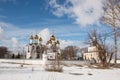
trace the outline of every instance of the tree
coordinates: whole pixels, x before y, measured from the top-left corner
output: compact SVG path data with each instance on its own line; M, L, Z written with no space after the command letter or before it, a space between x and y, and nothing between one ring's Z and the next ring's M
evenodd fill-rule
M16 58L15 57L14 53L13 55L12 53L12 59Z
M108 53L109 55L113 52L110 51L106 43L106 40L108 36L104 33L105 34L99 34L101 33L98 34L96 30L94 30L89 33L88 34L88 39L89 37L88 41L89 39L88 43L92 46L96 46L98 50L97 52L100 54L98 56L101 62L102 61L103 62L103 66L105 66L109 64L110 63L110 59L109 57L109 62L107 62L108 60ZM111 55L111 56L112 56L113 55Z
M62 58L65 59L71 60L75 59L77 51L78 51L78 47L74 46L68 46L63 49L65 50L62 50Z
M8 51L7 47L5 47L1 46L0 49L0 58L4 58L5 56L8 52Z
M104 9L105 13L102 19L102 20L113 28L114 34L114 54L115 58L114 62L116 65L117 61L116 63L117 57L117 30L119 26L120 28L120 1L118 0L106 0L105 7Z
M18 59L22 58L21 57L20 53L17 53L19 54L15 57Z

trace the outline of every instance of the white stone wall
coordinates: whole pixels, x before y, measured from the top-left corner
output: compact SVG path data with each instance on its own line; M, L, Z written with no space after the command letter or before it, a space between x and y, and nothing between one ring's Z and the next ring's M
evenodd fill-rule
M98 50L96 46L93 46L88 48L88 53L84 53L83 55L83 59L86 60L92 60L94 58L98 63L99 57L99 55Z
M88 52L91 52L98 51L97 47L95 46L91 46L93 47L88 47Z
M47 53L48 59L55 59L55 53Z
M34 60L37 56L36 49L36 45L32 44L33 45L27 45L25 49L26 53L26 59L33 58ZM34 48L33 49L33 47L34 47Z

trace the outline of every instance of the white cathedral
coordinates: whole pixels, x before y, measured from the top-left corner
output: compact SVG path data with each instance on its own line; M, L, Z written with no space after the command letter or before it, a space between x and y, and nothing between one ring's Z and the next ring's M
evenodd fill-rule
M42 59L43 54L46 54L47 55L47 59L50 60L52 60L56 58L57 57L55 56L60 54L60 46L59 48L60 42L57 40L56 39L54 35L51 35L49 40L48 40L44 46L42 43L42 37L39 37L36 33L36 35L33 36L32 34L30 37L30 43L26 45L25 52L26 50L26 59Z

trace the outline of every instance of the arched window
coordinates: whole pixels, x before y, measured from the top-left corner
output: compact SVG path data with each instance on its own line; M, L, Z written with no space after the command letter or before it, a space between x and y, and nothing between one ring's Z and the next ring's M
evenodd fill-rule
M37 46L36 48L36 52L39 53L40 53L40 46Z
M29 47L28 45L28 54L30 52Z
M31 50L33 51L35 47L33 45Z

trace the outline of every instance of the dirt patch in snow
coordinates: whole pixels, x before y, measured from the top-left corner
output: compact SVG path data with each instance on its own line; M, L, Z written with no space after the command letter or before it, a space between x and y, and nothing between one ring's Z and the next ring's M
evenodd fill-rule
M77 75L85 75L82 73L70 73L68 74Z
M94 75L92 73L88 73L88 75Z

